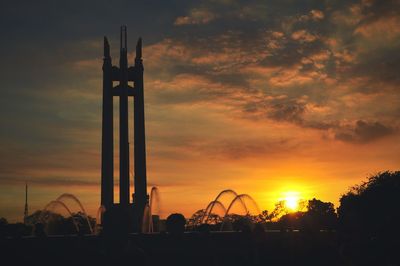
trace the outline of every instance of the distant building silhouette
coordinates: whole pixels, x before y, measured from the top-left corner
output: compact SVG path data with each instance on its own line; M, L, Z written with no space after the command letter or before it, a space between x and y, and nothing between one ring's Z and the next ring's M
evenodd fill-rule
M121 207L126 208L132 211L135 226L134 231L140 231L144 208L148 202L146 172L145 130L144 111L143 80L142 47L142 42L140 37L137 43L135 65L128 68L127 51L127 27L122 25L120 39L120 54L119 67L112 65L112 60L110 54L110 47L107 38L104 37L103 85L102 139L102 163L101 186L101 204L106 208L106 212L115 206L113 192L114 176L113 133L113 96L119 97L119 170L120 176L119 180L120 184L119 190ZM130 203L130 181L129 176L130 170L129 161L128 106L128 96L134 96L134 190L133 199ZM119 82L117 86L113 86L113 81ZM133 82L133 87L128 84L128 82Z

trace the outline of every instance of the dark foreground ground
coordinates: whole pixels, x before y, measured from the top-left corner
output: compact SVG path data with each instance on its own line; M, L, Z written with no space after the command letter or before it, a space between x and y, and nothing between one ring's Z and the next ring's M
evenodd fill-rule
M391 265L384 262L375 262L369 259L364 261L352 262L357 256L358 248L347 247L339 244L336 233L332 232L322 232L311 234L299 232L269 232L262 234L232 232L210 233L200 233L194 232L181 235L155 234L131 235L124 239L107 239L96 236L57 236L41 238L32 237L16 239L0 239L1 257L0 265L88 265L195 265L227 265L231 266L238 265L373 265Z

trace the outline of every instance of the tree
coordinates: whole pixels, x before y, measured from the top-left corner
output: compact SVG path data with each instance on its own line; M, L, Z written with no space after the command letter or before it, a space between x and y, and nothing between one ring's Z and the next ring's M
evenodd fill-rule
M0 238L2 238L6 236L6 231L8 223L8 220L7 222L6 218L1 217L0 220Z
M2 217L0 219L0 226L4 226L8 224L8 222L6 218Z
M392 230L397 230L400 219L400 171L393 172L387 171L369 177L367 181L353 187L344 195L340 199L340 205L338 209L339 220L342 230L353 231L355 230L363 234L367 234L372 237L376 237L383 234L391 234Z
M267 221L272 222L272 220L277 219L282 216L289 213L289 210L287 209L284 201L277 201L279 202L275 203L275 206L272 212L270 212L270 213L266 210L261 213L261 217Z
M213 224L218 224L222 222L223 218L217 214L213 213L210 213L208 219L208 223Z
M193 214L187 221L186 227L187 226L189 228L193 228L201 223L201 221L203 218L207 218L204 216L206 215L205 210L206 209L201 209L193 213Z
M178 213L174 213L170 215L169 215L166 220L166 226L167 232L173 235L182 235L185 230L186 219L185 218L182 214Z
M228 223L228 226L224 226L222 229L230 229L231 226L234 231L239 231L246 232L250 231L251 228L253 224L253 221L252 216L248 215L229 214L225 219L224 223Z
M324 202L315 198L308 201L307 210L303 218L303 229L331 230L336 228L337 220L337 216L334 207L333 203L329 202Z
M279 218L278 224L280 229L283 230L288 230L290 231L296 229L300 229L303 223L303 219L305 214L304 212L299 211L297 212L293 212L285 214Z
M39 223L43 224L45 230L49 235L56 234L74 234L78 233L75 225L79 228L79 233L84 234L90 234L91 231L87 222L86 217L83 213L79 212L77 213L73 213L73 216L68 217L64 217L61 215L50 211L46 211L38 210L33 213L26 218L26 224L33 226ZM95 225L95 219L89 215L87 218L90 223L93 229Z
M339 230L341 237L342 245L347 248L343 252L350 254L348 259L361 265L398 265L398 250L400 234L399 226L400 216L400 171L393 172L387 171L369 177L367 181L353 187L344 195L340 199L340 205L338 209L339 223ZM353 251L358 249L358 253Z
M331 230L336 228L336 224L337 218L334 207L333 203L328 202L324 202L320 200L314 198L308 201L307 206L307 211L288 212L288 210L281 204L277 204L275 209L272 215L276 215L275 217L282 213L285 213L278 219L278 224L282 231L288 229L288 230L299 229L308 231ZM301 204L305 205L304 203Z

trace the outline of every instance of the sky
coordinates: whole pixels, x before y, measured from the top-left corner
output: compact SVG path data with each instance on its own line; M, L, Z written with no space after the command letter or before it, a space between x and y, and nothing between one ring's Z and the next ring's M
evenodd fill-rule
M12 221L22 221L24 206L24 183L29 183L29 212L40 209L63 193L71 193L78 197L91 215L95 216L100 203L102 71L103 35L109 38L114 65L118 63L119 27L127 24L128 36L129 63L133 65L134 49L138 36L143 38L143 56L145 71L145 105L148 177L148 185L159 187L162 217L176 211L188 216L206 206L221 190L230 189L251 195L262 209L271 209L286 193L296 193L303 199L315 198L332 202L338 207L340 196L367 177L380 171L399 170L400 158L400 11L400 0L228 0L180 1L176 0L118 1L97 0L77 1L16 1L0 2L0 124L0 216ZM116 171L116 190L118 183L118 171ZM130 122L131 140L133 126Z

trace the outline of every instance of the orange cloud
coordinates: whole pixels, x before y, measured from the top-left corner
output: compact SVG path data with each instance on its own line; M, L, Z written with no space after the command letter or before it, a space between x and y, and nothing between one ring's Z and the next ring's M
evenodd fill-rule
M303 85L305 84L314 82L319 76L319 74L315 72L309 72L301 73L301 65L295 65L289 68L282 68L273 75L271 77L268 81L268 82L271 86L278 87L286 87L291 86L296 84L299 85Z
M396 16L390 17L382 17L374 21L364 23L354 29L354 34L358 34L366 38L372 39L375 38L380 38L380 41L384 40L391 41L400 36L400 17Z
M305 30L299 30L295 32L294 31L291 36L293 40L295 40L303 42L312 42L318 39L318 37L312 34Z
M174 25L178 26L196 24L206 24L210 22L215 19L216 19L217 16L210 11L206 9L200 9L196 8L191 10L187 16L182 16L175 19Z

